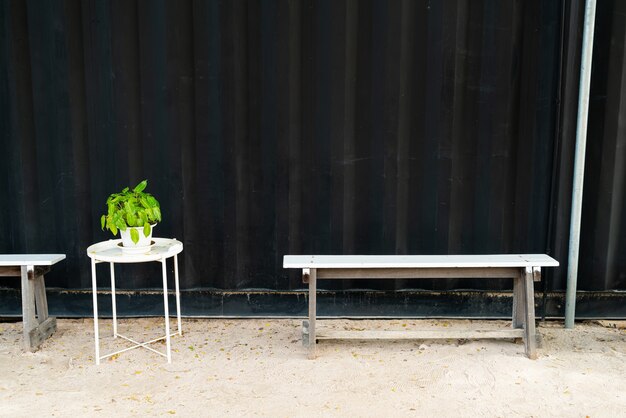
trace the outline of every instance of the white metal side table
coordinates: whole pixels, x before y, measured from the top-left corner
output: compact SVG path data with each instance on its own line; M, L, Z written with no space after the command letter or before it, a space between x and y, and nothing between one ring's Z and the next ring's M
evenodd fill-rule
M87 254L91 259L91 267L93 294L95 349L96 364L100 365L100 360L136 348L142 347L167 358L168 363L171 363L171 335L182 335L178 265L177 256L183 249L183 244L175 239L157 238L152 237L153 244L146 254L130 254L122 252L121 239L105 241L91 245L87 250ZM146 262L160 262L162 266L163 289L165 324L165 336L145 342L138 342L117 332L117 322L114 263L144 263ZM98 320L97 290L96 273L96 264L105 262L110 263L113 325L113 338L119 337L133 343L133 346L101 356L100 351ZM177 332L170 334L167 278L166 259L174 258L175 286L177 317ZM166 354L156 350L147 345L165 339L166 341Z

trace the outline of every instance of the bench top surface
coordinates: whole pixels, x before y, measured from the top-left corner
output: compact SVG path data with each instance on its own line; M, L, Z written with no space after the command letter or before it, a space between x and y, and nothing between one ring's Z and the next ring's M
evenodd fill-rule
M29 265L36 266L50 266L66 258L66 254L0 254L0 266L25 266Z
M545 254L498 254L494 255L288 255L284 256L283 268L449 268L514 267L555 267L559 265L558 261Z

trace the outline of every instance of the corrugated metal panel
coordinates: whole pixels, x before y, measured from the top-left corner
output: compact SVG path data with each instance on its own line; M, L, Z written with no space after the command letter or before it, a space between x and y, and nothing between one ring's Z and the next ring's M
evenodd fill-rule
M580 264L580 275L592 279L582 283L580 288L585 290L626 289L626 94L626 3L619 1L613 2L600 2L598 10L602 23L596 32L597 39L595 43L597 50L594 54L594 69L591 88L589 130L586 165L588 174L585 179L583 208L585 219L581 232L581 252L584 257Z
M561 213L567 210L568 114L562 116L562 143L555 147L561 22L566 22L570 38L576 35L578 2L568 3L564 21L560 2L520 1L325 1L204 2L126 1L6 2L0 3L0 149L4 162L0 167L0 252L65 252L69 259L49 276L51 284L73 289L91 286L85 249L90 243L109 238L97 225L108 193L148 177L150 191L160 199L165 219L155 230L159 236L173 236L184 241L182 288L300 288L299 277L280 268L283 253L396 254L544 252L550 244L558 256L567 243ZM620 3L600 2L598 42L622 34L621 42L608 49L596 48L597 73L607 72L606 87L595 78L590 129L592 147L586 182L599 181L586 193L580 287L592 289L626 289L623 229L617 189L623 164L617 158L610 167L596 160L621 145L622 95L623 28L613 13ZM465 287L498 289L509 285L501 282L450 282L419 282L418 287L442 289ZM144 268L124 266L125 288L155 287ZM590 210L594 189L611 202L611 216ZM413 287L413 282L367 282L367 287ZM553 160L559 164L555 192L551 192ZM552 282L552 289L563 289L562 270ZM366 284L346 281L335 285L358 289ZM599 112L604 99L611 103L612 112ZM565 51L575 57L575 46ZM551 212L555 227L549 229Z

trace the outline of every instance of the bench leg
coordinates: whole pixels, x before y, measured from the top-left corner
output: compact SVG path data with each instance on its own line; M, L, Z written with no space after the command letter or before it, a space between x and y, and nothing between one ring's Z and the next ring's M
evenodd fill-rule
M45 290L45 282L42 274L35 275L35 271L34 266L21 266L21 273L22 302L23 316L23 346L24 350L33 352L51 335L56 331L56 318L48 317L48 308Z
M518 277L514 278L513 295L512 325L513 328L523 328L525 317L524 311L525 312L524 281L524 269L522 269Z
M44 321L48 319L48 307L46 294L44 276L40 275L35 278L34 282L34 286L36 307L37 318L39 323L43 323Z
M35 306L34 283L32 278L34 274L34 266L21 266L21 273L22 306L23 314L23 347L25 351L34 351L30 339L30 331L37 327L37 322L35 316Z
M527 356L531 359L536 359L537 357L536 347L537 341L536 341L535 318L534 293L533 268L526 268L524 273L525 319L524 335L526 351Z
M316 269L310 269L309 278L309 312L308 335L309 339L308 350L308 359L316 359L316 290Z

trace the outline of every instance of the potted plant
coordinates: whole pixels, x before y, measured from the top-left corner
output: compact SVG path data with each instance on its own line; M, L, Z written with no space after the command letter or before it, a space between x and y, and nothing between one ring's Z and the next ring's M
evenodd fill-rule
M150 247L153 227L161 220L161 214L159 202L151 194L144 192L147 185L147 180L143 180L131 190L128 186L119 193L114 193L109 196L106 202L108 210L106 215L102 215L101 220L102 229L109 229L115 236L120 231L123 249L128 248L136 250Z

